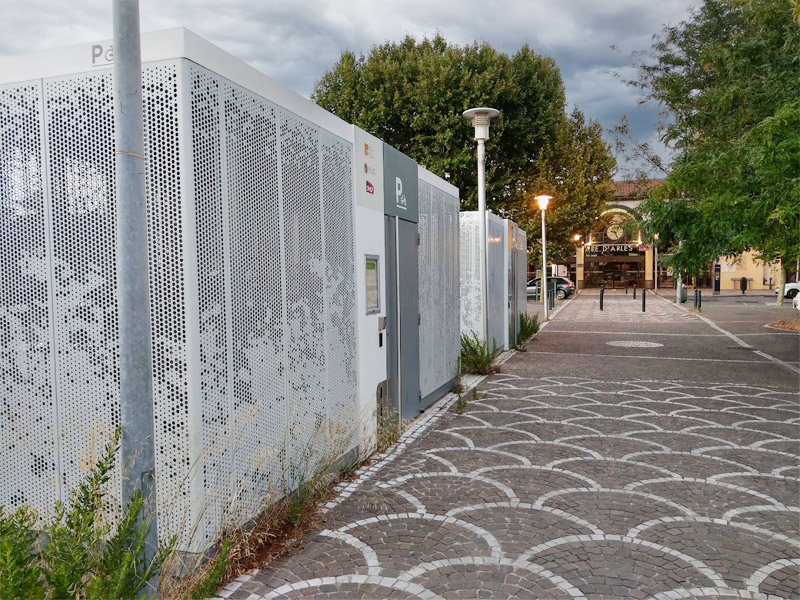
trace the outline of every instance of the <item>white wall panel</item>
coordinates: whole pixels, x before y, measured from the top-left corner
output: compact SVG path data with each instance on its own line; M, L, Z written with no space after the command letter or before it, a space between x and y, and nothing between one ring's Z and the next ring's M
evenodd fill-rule
M480 281L479 220L477 211L461 212L459 221L460 301L461 333L467 335L476 334L479 338L483 339Z
M487 302L489 347L496 343L498 349L507 349L508 328L507 307L507 290L508 286L506 264L507 245L506 240L506 228L503 220L491 213L487 213L487 234L488 238L487 249Z
M357 443L352 415L359 410L356 337L352 143L189 61L177 60L146 65L143 70L146 172L153 349L156 482L161 536L181 533L181 548L198 550L214 540L222 525L254 516L270 493L273 500ZM111 70L0 87L0 233L0 275L0 373L3 385L1 468L6 475L0 482L0 504L13 507L26 503L44 513L86 473L119 421L114 200L113 106ZM118 501L119 474L114 472L108 503L113 512Z
M51 502L59 492L58 429L52 330L53 324L50 290L52 273L48 212L42 138L43 116L40 81L0 88L0 232L0 430L2 437L0 448L0 504L12 510L24 504L40 508L40 518L48 516Z
M419 346L420 366L420 386L423 399L455 378L460 350L459 322L460 318L459 287L459 201L457 197L421 178L419 182L419 230L420 236L419 261L419 289L421 321Z
M73 489L100 454L114 428L119 422L119 373L117 350L117 299L116 294L113 114L112 77L108 70L98 73L52 79L44 82L46 142L53 249L52 259L53 277L50 292L53 310L56 363L55 383L58 400L58 442L60 450L60 478L66 490ZM111 507L118 503L119 470L115 468L107 504Z

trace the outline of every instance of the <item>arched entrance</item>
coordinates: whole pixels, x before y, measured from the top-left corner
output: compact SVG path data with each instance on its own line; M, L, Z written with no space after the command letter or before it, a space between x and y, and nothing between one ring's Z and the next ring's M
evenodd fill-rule
M651 267L650 248L642 245L638 231L630 226L633 216L625 207L617 206L606 210L598 221L588 240L579 252L577 263L583 266L583 287L598 287L603 283L607 289L617 289L636 284L639 288L651 286L652 271Z

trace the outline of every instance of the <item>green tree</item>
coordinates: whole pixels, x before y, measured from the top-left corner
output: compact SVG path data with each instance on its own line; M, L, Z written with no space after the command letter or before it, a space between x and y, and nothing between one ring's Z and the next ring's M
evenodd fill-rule
M546 147L527 175L523 176L508 208L508 215L527 231L531 250L528 257L531 264L541 258L540 234L541 214L533 197L545 193L553 197L546 210L548 259L554 261L567 260L575 255L575 234L581 235L584 242L604 209L613 198L613 174L616 162L602 136L602 128L596 120L587 122L584 115L577 109L561 123L554 138Z
M560 253L571 233L586 229L585 222L595 220L599 199L610 199L610 183L614 162L609 149L600 139L601 129L597 123L586 124L583 115L566 116L564 91L560 73L552 59L539 56L526 45L510 57L483 43L460 47L448 44L440 35L417 42L412 37L374 47L367 56L344 52L337 64L317 82L311 96L320 106L376 135L438 175L451 174L451 182L460 189L464 210L477 207L477 176L476 151L472 127L460 114L467 108L486 105L500 110L500 116L491 122L491 136L487 144L487 206L499 214L521 220L523 228L531 218L531 196L550 190L557 199L551 218L565 223L547 236ZM528 243L534 247L537 236L531 235Z
M657 232L676 269L694 272L719 256L754 250L763 261L783 260L783 280L788 266L800 253L800 64L798 57L800 46L800 3L796 0L706 0L685 22L664 29L647 55L637 58L639 77L633 84L641 88L646 99L660 103L670 120L660 128L663 138L677 153L666 181L642 204L643 230L649 239Z
M564 91L559 71L551 59L538 56L526 46L511 58L484 43L460 47L450 45L439 35L417 43L413 37L407 37L399 43L389 42L373 48L367 56L344 52L338 63L316 83L311 98L324 108L374 134L440 176L451 172L451 182L460 188L466 209L477 207L476 172L476 153L472 126L460 115L464 110L476 106L490 106L501 110L501 115L492 122L490 139L487 144L487 204L491 208L501 205L511 194L519 174L524 173L555 133L564 115Z

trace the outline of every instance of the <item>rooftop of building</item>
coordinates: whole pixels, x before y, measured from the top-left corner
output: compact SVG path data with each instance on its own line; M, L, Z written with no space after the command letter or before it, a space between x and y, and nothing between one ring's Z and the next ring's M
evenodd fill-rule
M631 199L642 199L651 188L664 183L665 178L655 178L657 179L626 181L616 181L613 183L614 189L614 197L616 200Z

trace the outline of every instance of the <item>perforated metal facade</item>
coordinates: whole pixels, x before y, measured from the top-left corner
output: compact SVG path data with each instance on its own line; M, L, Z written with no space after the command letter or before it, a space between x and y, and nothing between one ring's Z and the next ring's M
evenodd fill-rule
M507 348L508 326L508 319L507 292L508 282L506 269L507 231L504 221L490 212L487 216L487 275L488 324L489 346L496 343L498 349Z
M419 345L421 394L424 399L452 380L456 375L460 350L459 258L459 199L421 179L419 183L419 231L420 237L419 260L419 292L421 320Z
M477 211L460 212L459 230L460 288L460 305L461 333L469 335L474 333L482 337L482 322L480 280L479 219Z
M527 233L515 224L513 228L514 232L514 238L513 242L515 253L515 263L513 267L515 270L515 275L514 280L517 288L512 292L516 297L517 314L512 316L519 323L519 315L527 311Z
M516 262L510 255L506 222L490 212L487 217L487 274L488 326L489 340L496 340L498 349L507 348L509 319L519 319L519 312L526 309L526 293L525 284L526 270L524 245L526 233L513 224L514 231L521 232L521 237L515 234L511 246L518 248L520 243L524 246L522 252L517 252ZM477 211L461 212L460 219L460 257L461 329L462 333L475 333L482 338L480 298L479 220ZM509 276L506 265L516 270L514 275L518 283L516 288L518 313L509 315Z
M353 151L351 142L186 59L147 64L143 70L146 170L155 403L156 477L161 536L181 532L183 548L200 549L214 539L222 524L254 515L269 491L281 495L312 474L318 463L355 446L357 389L353 206ZM111 71L102 71L0 86L0 376L2 380L0 469L5 475L0 480L0 505L12 507L27 503L45 516L56 498L64 498L95 458L120 416L115 274L113 114ZM119 475L112 484L111 508L118 502Z

